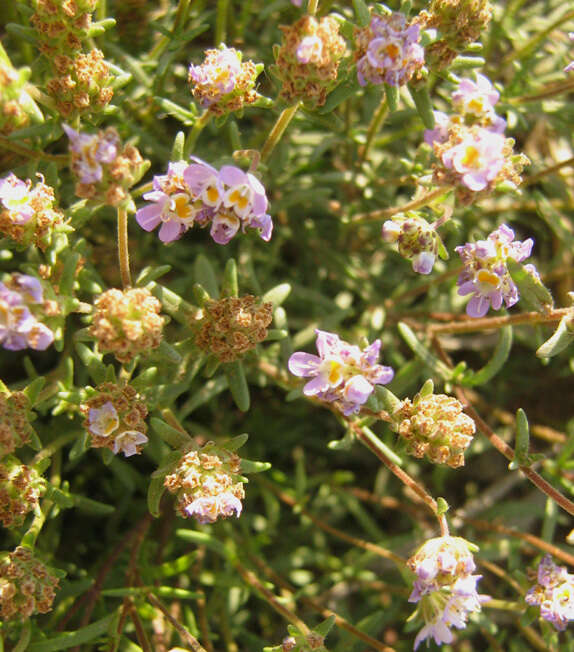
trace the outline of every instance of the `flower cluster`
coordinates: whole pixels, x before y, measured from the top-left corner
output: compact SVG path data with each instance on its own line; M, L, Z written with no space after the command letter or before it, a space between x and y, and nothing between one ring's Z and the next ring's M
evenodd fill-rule
M123 363L128 362L141 353L158 347L161 342L163 334L164 318L160 316L161 304L146 288L132 288L127 290L112 289L105 291L95 302L95 307L92 324L89 331L91 335L97 340L99 349L104 352L113 352L117 360Z
M492 7L489 0L431 0L428 10L421 12L420 18L426 28L437 29L441 37L426 48L426 57L427 63L431 68L442 69L448 66L458 54L464 50L469 44L478 40L492 18Z
M0 233L12 239L20 245L28 247L33 243L44 251L52 241L52 235L54 228L63 222L64 218L63 214L55 205L54 189L43 182L43 178L32 187L32 183L30 179L23 181L11 173L0 180Z
M0 391L0 458L13 452L18 448L30 442L31 439L35 433L30 423L30 401L24 392L16 392Z
M524 241L514 241L514 230L503 224L490 234L486 239L456 247L455 250L461 257L464 267L457 281L459 295L472 295L466 309L467 314L472 317L483 317L491 306L498 311L504 303L508 309L519 301L519 291L511 277L506 264L508 258L522 263L530 254L534 243L531 237ZM523 268L537 279L539 274L533 265L528 264Z
M39 498L46 492L46 482L34 468L22 464L18 458L9 455L4 457L0 463L0 521L5 528L14 528L22 525L27 514L34 510L38 506Z
M24 349L28 347L37 350L44 350L50 346L54 339L54 333L44 324L38 320L36 315L42 312L45 306L42 284L34 277L18 273L14 273L0 282L0 344L6 349L15 351Z
M165 476L164 485L169 491L177 495L177 511L183 517L195 517L198 522L203 524L216 522L219 518L226 518L234 515L239 518L242 510L241 501L245 496L242 482L246 480L239 475L241 460L239 456L216 446L213 442L208 442L200 450L191 450L184 454L173 471Z
M349 344L341 340L338 335L317 329L316 345L319 356L298 351L292 354L288 362L289 370L296 376L312 378L304 385L303 392L306 396L313 396L325 402L334 402L346 417L353 413L358 413L373 391L374 385L390 383L394 375L392 368L377 364L381 345L380 340L376 340L362 351L358 346Z
M464 465L464 452L471 442L476 430L474 420L464 413L462 404L453 397L442 394L434 395L432 381L428 381L414 398L412 402L408 399L403 400L398 407L390 416L392 420L391 428L403 438L407 445L407 451L419 459L425 456L432 462L446 464L451 467L456 468Z
M213 49L205 51L206 59L201 65L190 65L189 70L188 80L192 87L193 96L201 105L215 115L224 115L230 112L237 111L257 100L258 95L254 89L256 79L263 69L263 64L255 64L251 61L242 61L242 52L221 44L218 49Z
M0 553L0 619L4 621L9 620L16 620L25 621L36 613L46 613L51 610L59 580L49 567L39 560L34 558L33 553L27 548L20 546L10 553L6 552Z
M7 135L16 130L23 128L29 124L31 115L39 116L39 112L32 99L25 89L26 83L30 75L30 69L27 68L16 70L6 61L0 60L0 134Z
M476 193L483 192L487 194L493 190L496 185L504 181L516 188L521 182L520 173L529 160L523 155L513 155L513 139L504 137L505 120L496 115L494 107L499 98L499 93L492 86L489 80L478 73L475 81L468 79L461 80L456 91L452 95L452 103L457 113L451 116L439 111L434 112L436 125L434 129L425 131L424 141L433 147L435 154L442 164L435 168L434 181L439 185L458 185L457 193L462 203L471 203L476 197Z
M198 347L207 352L212 353L223 362L229 362L234 361L253 348L267 337L267 326L271 323L273 309L271 303L258 303L256 297L249 295L241 297L228 297L218 300L210 300L203 306L203 314L199 324L195 342Z
M357 74L360 85L364 86L369 82L375 84L385 83L391 86L400 86L409 82L413 76L421 70L424 64L424 48L419 44L420 36L420 25L415 22L408 23L404 14L395 12L390 15L374 15L368 27L357 31L355 59L357 63Z
M476 567L471 550L476 547L460 537L445 536L431 539L424 543L415 554L406 563L416 575L409 602L419 602L416 613L426 623L416 636L414 647L415 651L421 642L433 637L437 645L453 642L453 635L449 627L465 628L469 613L481 611L481 603L489 598L477 594L476 585L481 576L472 574Z
M217 244L227 244L240 229L253 228L258 229L262 240L270 241L273 225L271 218L267 213L268 202L264 188L255 176L234 166L226 165L219 171L198 158L193 158L194 163L188 164L183 161L169 163L167 174L153 177L153 190L142 196L152 204L139 209L136 214L137 223L148 232L160 225L159 236L162 242L171 242L178 239L189 229L196 224L201 227L210 226L210 234Z
M112 126L95 134L81 133L64 124L63 128L70 140L71 167L77 180L75 190L76 196L116 206L126 203L129 199L128 189L141 178L149 165L148 161L144 160L136 147L130 144L122 146L118 133Z
M434 225L429 223L415 212L396 215L392 220L385 221L382 228L382 236L384 241L390 243L397 243L399 252L403 257L412 261L412 267L415 272L426 275L431 273L437 256L443 248L441 240Z
M276 53L276 73L282 83L281 97L290 104L301 100L312 106L324 105L327 94L335 87L338 73L339 63L345 52L345 40L339 35L339 23L332 17L324 17L319 20L312 16L304 16L291 26L279 26L283 33L283 43Z
M565 631L569 621L574 620L574 575L569 573L565 566L556 566L553 561L551 555L547 554L542 558L537 571L537 583L526 593L525 600L529 605L539 606L541 617L548 621L559 631Z
M129 385L119 386L113 383L104 383L96 388L94 394L82 404L80 409L85 418L83 426L91 437L91 446L95 448L105 447L109 449L115 454L122 453L127 457L140 453L142 448L148 441L146 434L147 428L145 421L148 411L145 405L139 398L135 389Z

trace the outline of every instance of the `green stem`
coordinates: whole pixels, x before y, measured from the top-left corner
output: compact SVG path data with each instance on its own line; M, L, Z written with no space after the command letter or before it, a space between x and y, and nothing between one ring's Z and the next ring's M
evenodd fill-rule
M0 136L0 145L7 150L15 153L30 159L40 159L54 162L60 165L66 165L69 161L69 155L53 155L43 152L27 148L3 136Z
M215 32L215 46L218 47L221 43L225 43L227 28L227 19L229 8L229 0L217 0L217 10Z
M118 226L118 249L120 272L122 283L124 289L131 287L132 283L131 278L129 262L128 234L127 225L127 212L124 207L118 206L117 210Z
M317 11L318 5L318 0L309 0L307 9L307 13L312 16L313 14L314 16Z
M280 140L284 132L291 121L294 117L300 105L298 101L297 103L283 110L268 136L261 150L261 161L265 162L268 158L275 147Z
M183 159L187 160L192 152L202 131L208 123L212 115L206 109L196 120L186 139L183 151Z
M380 129L389 112L386 96L384 96L371 120L367 132L367 137L366 142L360 154L360 163L363 163L367 158L370 149L376 136Z
M395 214L424 207L451 190L451 186L441 186L427 193L419 198L402 205L365 213L355 215L350 222L354 223L366 223L392 217Z
M570 92L574 89L574 79L556 84L551 84L540 91L531 95L527 95L508 99L508 103L514 105L530 102L534 102Z

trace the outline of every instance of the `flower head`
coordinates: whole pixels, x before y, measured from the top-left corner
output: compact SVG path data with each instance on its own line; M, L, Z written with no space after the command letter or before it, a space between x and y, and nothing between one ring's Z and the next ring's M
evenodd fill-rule
M145 194L143 198L153 203L138 210L136 216L137 223L148 232L160 225L159 238L166 243L179 239L191 226L210 227L210 234L217 244L226 244L240 231L250 228L258 229L262 239L268 241L271 237L273 225L271 218L267 213L268 203L264 187L255 176L234 166L224 166L218 171L200 159L193 157L191 165L181 161L168 164L168 174L154 177L153 190Z
M345 415L358 413L373 391L376 384L388 384L395 374L390 367L377 364L381 343L378 339L362 350L357 346L341 341L338 335L316 329L317 336L316 345L319 356L298 351L290 356L288 364L289 369L294 375L311 378L304 387L303 391L306 396L314 396L326 402L335 402Z
M388 16L373 15L369 26L357 32L356 37L357 50L355 56L357 63L357 74L360 85L364 86L369 82L375 84L385 83L392 86L400 86L408 83L415 74L421 70L424 64L424 50L419 43L420 37L420 26L414 22L408 23L404 14L396 12Z
M414 645L415 651L423 640L433 638L437 644L450 643L454 639L450 627L464 628L469 614L480 611L482 602L488 598L477 593L476 586L481 576L472 574L476 567L471 551L473 545L460 537L444 536L428 540L406 563L416 575L409 602L419 602L415 614L422 618L425 624L416 637Z
M19 545L12 553L4 552L0 553L0 617L3 621L14 620L26 620L36 613L46 613L51 610L59 580L49 567L39 560L33 557L33 552Z
M428 223L425 219L414 212L409 212L403 215L398 215L392 220L385 221L382 228L382 236L385 241L391 243L397 242L399 253L404 257L412 261L412 267L415 272L426 275L431 273L441 246L441 240L434 226Z
M25 517L38 506L39 500L46 490L46 481L38 473L35 468L23 464L15 456L9 455L2 459L0 466L0 521L5 528L20 527L24 522Z
M407 452L419 458L426 456L431 462L446 464L453 468L464 465L464 452L471 442L476 430L474 420L464 413L462 404L456 398L441 394L434 394L431 380L427 382L412 401L405 399L391 415L391 428L399 434L407 444Z
M345 41L339 33L339 24L333 17L327 16L318 19L313 16L306 15L297 20L293 25L280 26L283 36L281 47L276 51L276 73L282 82L281 97L288 103L302 101L311 106L320 106L324 104L327 95L336 84L340 60L345 52Z
M201 524L212 523L219 519L234 516L239 517L242 510L241 500L244 498L243 481L239 475L241 459L234 453L230 453L223 448L217 447L213 442L209 442L200 449L187 451L179 461L171 473L166 475L164 483L168 490L177 495L177 512L184 517L194 517Z
M256 101L258 96L254 89L256 79L262 69L262 65L257 66L251 61L242 61L242 52L221 44L218 49L207 50L205 61L200 65L190 65L188 79L192 87L193 94L197 101L215 115L223 115L230 112L239 110L245 105L251 104Z
M91 446L95 448L106 447L115 454L122 452L127 457L140 453L143 447L148 441L145 419L147 415L147 409L134 388L128 385L120 386L113 383L105 383L92 390L92 396L83 403L80 408L85 417L83 425L90 436Z
M203 316L199 322L196 343L199 348L213 354L223 362L230 362L239 358L267 337L267 329L272 319L272 304L268 303L259 304L251 294L241 297L226 297L216 301L212 300L206 303L203 309Z
M0 391L0 459L11 453L18 448L28 443L34 434L34 431L30 423L30 401L24 392L12 392L12 393Z
M530 255L534 242L531 238L524 241L514 241L514 231L504 223L494 231L484 240L455 247L455 251L461 256L464 267L457 281L459 295L473 294L465 310L470 317L483 317L491 306L498 311L504 303L508 309L519 300L519 291L508 271L506 261L510 258L520 263ZM534 266L528 265L524 268L534 276L539 276Z
M121 362L128 362L138 354L158 347L162 339L163 334L164 318L160 316L161 304L146 288L131 288L126 290L110 289L103 293L95 302L95 308L90 333L97 341L100 349L104 352L113 352L117 360Z
M526 593L525 600L529 605L540 606L540 616L548 621L559 631L564 631L570 621L574 620L574 575L567 572L566 567L554 565L551 555L547 554L542 558L537 571L537 583Z

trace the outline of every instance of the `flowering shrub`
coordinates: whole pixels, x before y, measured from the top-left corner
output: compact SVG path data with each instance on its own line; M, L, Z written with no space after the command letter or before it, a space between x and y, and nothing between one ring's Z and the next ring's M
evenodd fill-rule
M63 649L222 652L404 652L423 649L571 651L574 614L572 436L574 184L572 43L573 11L561 1L433 0L402 2L302 0L190 2L186 0L35 0L0 4L0 379L0 648L41 652Z

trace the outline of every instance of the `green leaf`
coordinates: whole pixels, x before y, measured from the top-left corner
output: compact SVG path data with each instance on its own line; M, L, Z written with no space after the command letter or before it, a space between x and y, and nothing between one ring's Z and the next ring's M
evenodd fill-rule
M380 399L384 406L386 411L391 415L398 409L401 403L400 399L396 396L388 389L380 385L375 385L375 392L376 396Z
M249 409L250 403L250 399L249 390L243 366L241 360L224 364L225 375L227 379L230 391L237 406L241 411L245 412Z
M175 161L181 161L183 158L183 154L185 142L185 135L183 131L178 131L174 140L170 160Z
M319 114L326 114L331 112L345 100L355 95L361 89L356 72L356 67L352 65L349 69L347 78L340 83L327 97L325 104L318 111Z
M357 18L357 21L360 27L366 27L370 22L370 12L368 7L366 3L361 0L353 0L353 4L354 12Z
M445 499L441 497L437 497L437 513L439 516L445 514L449 509L450 508L448 503Z
M549 291L540 280L536 278L526 270L523 264L509 258L506 263L512 279L518 287L521 299L529 308L540 311L545 310L548 306L552 307L554 303L552 296Z
M262 296L262 301L272 303L274 309L282 305L289 295L291 291L291 285L288 283L282 283L272 288L268 291Z
M249 436L247 433L244 433L235 437L234 437L223 444L222 443L222 447L229 452L233 452L237 450L244 445L247 441Z
M556 330L552 336L537 349L536 355L541 358L548 358L556 355L560 353L570 345L574 340L574 333L568 328L568 324L572 321L572 315L566 315L561 320Z
M73 647L89 643L106 634L110 624L115 617L115 612L85 627L83 627L73 632L64 632L54 637L50 638L30 644L27 648L27 652L56 652Z
M180 417L185 418L200 406L208 402L223 391L228 388L228 379L224 376L220 376L209 381L203 385L202 389L192 395L189 400L185 403L180 412Z
M155 100L167 114L173 117L186 126L192 126L196 121L196 116L194 112L188 110L168 99L160 97L154 97Z
M136 280L136 286L143 287L163 276L171 271L172 267L171 265L162 265L160 266L150 266L146 267L141 271Z
M160 515L160 502L165 490L163 477L152 477L149 484L147 495L147 502L149 513L157 519Z
M161 301L163 310L177 321L183 325L188 326L190 322L194 319L198 311L196 307L187 302L176 293L161 285L153 282L148 286L153 295Z
M239 292L238 288L237 267L236 261L232 258L229 258L225 266L223 279L221 293L222 297L237 297Z
M25 388L24 392L26 396L27 396L32 406L37 403L39 394L43 388L45 384L45 377L37 377Z
M141 373L134 379L131 382L132 387L139 392L144 391L148 387L154 384L157 378L158 374L158 367L150 367Z
M175 428L158 418L153 417L149 420L152 427L165 442L174 449L179 449L189 445L192 441L192 438L186 433Z
M330 617L323 621L316 627L312 630L317 634L325 638L329 632L332 628L336 621L336 615L331 615Z
M69 460L73 461L77 459L83 455L88 450L89 446L89 437L87 431L82 431L79 437L75 441L69 453Z
M413 331L403 322L399 322L398 329L401 335L407 344L416 355L439 376L446 380L450 380L452 375L452 371L429 351L418 339Z
M241 465L240 469L241 473L249 474L250 473L257 473L266 471L271 468L271 464L268 462L264 462L254 461L242 458L241 461Z
M485 384L501 371L509 356L512 347L513 335L512 326L508 325L501 329L498 341L492 356L485 366L475 373L471 371L465 374L459 381L462 386L476 386Z
M399 94L398 87L387 84L384 84L385 93L386 95L387 105L390 111L393 112L397 110L398 106Z
M340 440L332 440L328 442L327 447L332 450L343 451L349 450L352 446L354 441L354 436L351 430L349 428Z
M204 254L199 254L194 262L193 271L195 281L205 288L205 289L210 296L215 299L219 298L219 292L217 278L214 268L208 258Z
M522 408L518 408L516 416L516 439L514 460L509 464L509 469L515 470L520 466L529 464L528 454L529 448L529 426L526 414Z
M427 85L417 87L414 85L410 85L409 89L418 112L424 125L428 129L434 129L434 116L432 104Z
M199 546L205 546L215 551L224 556L228 556L226 550L223 544L210 534L206 532L202 532L194 530L184 529L180 529L176 530L176 537Z

